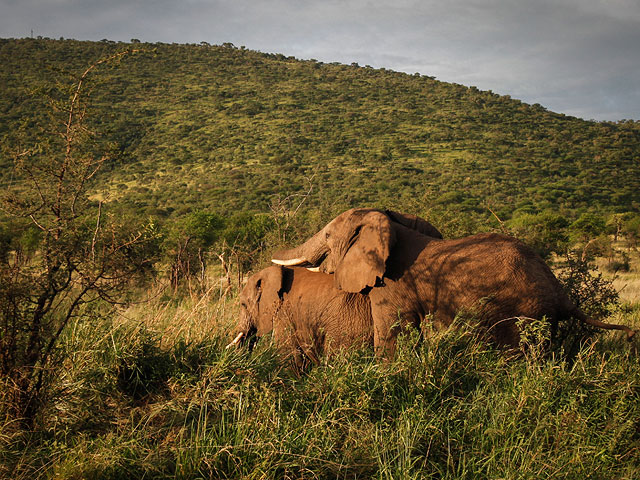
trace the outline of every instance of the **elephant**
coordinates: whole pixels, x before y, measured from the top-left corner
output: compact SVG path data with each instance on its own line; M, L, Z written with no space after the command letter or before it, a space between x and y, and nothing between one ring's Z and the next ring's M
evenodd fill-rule
M551 335L557 334L558 321L572 318L598 328L624 330L630 339L636 333L626 326L605 323L588 317L573 304L550 269L539 255L519 240L503 234L483 233L457 239L442 239L428 233L402 215L374 209L354 208L341 214L301 245L274 253L272 262L285 266L307 266L332 275L336 288L342 291L366 293L370 299L375 353L388 358L394 355L397 336L402 328L421 327L425 319L431 319L436 326L449 326L458 313L465 312L473 315L495 343L506 349L518 348L520 340L519 319L546 319L551 322Z
M271 332L279 351L286 356L290 356L295 366L302 367L307 360L317 362L322 354L336 351L343 347L373 345L373 330L370 305L367 295L355 292L346 292L335 288L332 275L310 271L306 268L272 265L251 276L239 296L240 310L239 321L235 329L236 337L227 347L246 342Z

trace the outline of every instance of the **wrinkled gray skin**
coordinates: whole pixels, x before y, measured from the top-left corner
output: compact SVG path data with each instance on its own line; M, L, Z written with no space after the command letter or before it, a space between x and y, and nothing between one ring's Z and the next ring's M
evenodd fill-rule
M389 357L394 354L397 335L402 327L412 326L419 327L426 317L437 325L450 325L458 312L468 312L477 317L497 344L506 347L518 347L520 335L517 318L541 319L544 315L550 321L553 335L560 319L574 318L598 328L624 330L630 339L635 332L626 326L609 324L587 318L568 298L557 279L541 258L517 239L497 234L480 234L453 240L438 238L428 233L422 224L417 224L401 214L370 209L352 209L340 215L299 247L274 253L272 261L277 264L317 267L323 272L332 274L336 288L345 292L367 292L370 298L376 353Z
M253 335L259 337L273 331L273 338L282 354L290 356L296 366L302 366L306 360L317 361L323 353L350 346L373 345L373 332L369 299L366 295L339 290L334 286L333 277L327 274L312 272L304 268L292 267L291 268L274 265L259 272L250 277L239 297L240 315L233 344L250 340Z

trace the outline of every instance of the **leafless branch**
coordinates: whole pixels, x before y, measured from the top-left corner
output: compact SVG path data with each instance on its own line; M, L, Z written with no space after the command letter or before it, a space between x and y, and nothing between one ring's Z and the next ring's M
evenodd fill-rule
M304 177L309 186L306 191L302 193L298 193L287 195L283 200L278 196L273 200L269 207L271 211L279 231L279 241L285 241L284 233L289 227L292 219L295 217L302 206L311 195L313 191L313 180L315 177L315 173L310 177ZM299 199L299 200L296 206L292 208L292 203L294 199Z
M46 150L44 154L36 147L18 152L14 157L16 167L24 176L25 183L30 190L9 197L3 202L13 215L28 218L43 232L37 257L30 264L16 261L12 268L1 270L3 286L6 282L7 303L14 309L0 312L0 321L8 324L19 322L25 326L11 329L16 337L3 343L3 347L14 345L19 351L0 353L0 368L9 374L20 392L17 404L23 418L33 420L47 373L51 371L52 357L64 329L74 317L80 313L83 305L101 298L114 305L120 301L119 295L144 262L131 262L131 254L145 239L145 231L139 231L126 238L114 223L109 231L103 224L103 202L99 202L94 230L91 240L86 237L84 226L78 219L91 212L80 209L88 204L79 201L86 195L86 184L97 172L108 157L93 158L91 154L83 155L83 141L94 135L83 124L88 114L82 93L88 75L99 65L140 50L128 50L103 59L88 67L73 86L73 94L66 108L51 98L50 102L54 113L50 129L44 129L45 135L54 135L53 144L43 143ZM61 113L66 117L59 126L55 122ZM51 145L61 146L61 150L50 152Z
M505 225L504 223L491 208L487 205L487 208L494 217L495 217L499 224L501 229L504 234L509 234L509 230L508 229Z
M101 216L102 210L102 202L99 202L96 222L96 226L92 240L91 247L91 252L93 261L95 261L95 249L97 237L100 229Z
M36 219L33 214L30 214L29 217L32 221L40 230L45 231L47 230L47 228L40 224Z

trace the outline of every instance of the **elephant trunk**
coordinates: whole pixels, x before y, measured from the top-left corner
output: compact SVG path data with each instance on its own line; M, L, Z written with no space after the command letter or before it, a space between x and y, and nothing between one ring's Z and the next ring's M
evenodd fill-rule
M257 328L250 319L246 311L242 311L240 314L240 321L233 331L234 339L224 348L227 349L243 345L248 341L250 346L254 340L253 338L257 332Z
M272 257L272 262L279 265L288 266L318 266L328 251L325 236L325 227L300 246L290 249L282 250L275 252Z

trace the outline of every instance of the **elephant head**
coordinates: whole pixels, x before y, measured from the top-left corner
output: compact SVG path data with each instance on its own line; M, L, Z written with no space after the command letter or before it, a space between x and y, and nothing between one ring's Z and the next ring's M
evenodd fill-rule
M273 331L273 320L282 301L281 295L284 277L282 266L273 265L251 276L247 282L239 297L240 310L238 326L235 331L236 335L234 339L227 347L246 341L254 335L260 336Z
M280 353L288 355L298 367L308 359L315 361L324 353L357 344L371 344L373 335L370 302L368 296L339 290L334 285L333 276L301 268L272 265L250 277L239 297L240 313L235 338L227 347L248 341L251 347L255 338L273 332L273 340Z
M347 292L359 292L368 287L374 287L384 276L386 262L396 241L396 229L399 224L420 234L435 238L442 238L441 233L431 224L416 216L372 209L351 209L338 216L302 245L296 248L276 252L272 259L275 264L290 266L297 265L317 268L326 273L333 273L336 287Z

